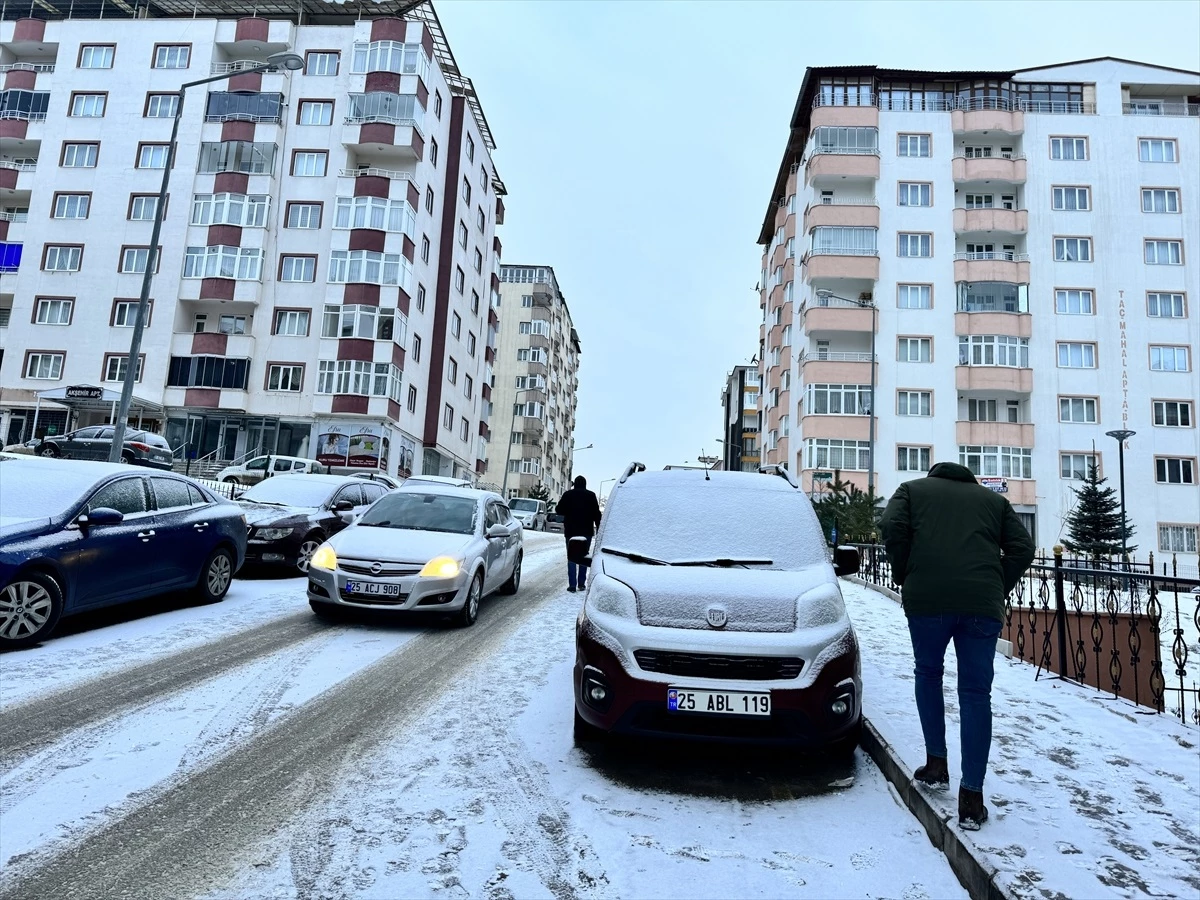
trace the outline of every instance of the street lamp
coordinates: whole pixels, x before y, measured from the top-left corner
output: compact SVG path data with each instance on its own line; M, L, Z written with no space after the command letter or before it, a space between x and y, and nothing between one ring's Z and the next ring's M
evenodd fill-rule
M510 425L510 431L508 448L506 454L506 460L502 485L501 496L507 500L507 483L511 461L511 448L513 445L512 437L515 432L515 422L517 415L517 405L515 401L516 396L528 392L543 391L543 388L523 388L515 390L514 399L514 403Z
M874 499L875 471L875 418L874 404L877 385L877 362L876 347L878 306L871 300L853 300L835 295L831 291L816 291L817 298L825 300L835 299L872 310L871 352L870 406L868 410L869 422L868 453L868 495Z
M716 439L716 441L725 447L735 449L738 455L738 469L742 464L742 456L744 456L744 450L742 445L731 441L727 441L723 439ZM733 472L733 461L727 451L724 455L726 459L729 470Z
M592 442L585 446L580 446L572 447L572 452L575 452L581 450L591 449L595 446Z
M175 159L177 138L187 88L227 79L235 74L253 74L283 70L294 71L304 68L305 62L301 56L289 53L280 53L269 56L267 62L259 66L237 72L225 73L185 83L179 89L167 157L156 207L137 313L130 342L130 346L110 451L109 462L121 463L127 421L131 404L153 276L158 263L158 244L166 205L170 175Z
M604 497L604 487L607 483L614 482L618 480L617 478L609 478L601 481L599 491L599 495L602 500Z
M1127 429L1120 429L1106 432L1106 435L1118 440L1119 456L1119 475L1121 507L1122 562L1127 562L1128 553L1127 546L1127 525L1125 503L1124 456L1124 446L1126 441L1137 433Z

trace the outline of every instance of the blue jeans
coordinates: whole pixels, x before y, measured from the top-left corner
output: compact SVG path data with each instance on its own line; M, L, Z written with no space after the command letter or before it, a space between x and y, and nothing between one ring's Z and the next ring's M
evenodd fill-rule
M586 582L588 570L588 566L579 560L587 555L590 544L590 539L568 539L568 579L570 588L582 590L586 587Z
M915 659L915 698L928 756L947 758L945 715L943 688L944 659L947 646L953 639L958 666L958 693L960 710L961 786L970 790L982 791L990 750L992 723L990 694L994 673L994 657L1002 623L990 617L959 615L908 616L908 623Z

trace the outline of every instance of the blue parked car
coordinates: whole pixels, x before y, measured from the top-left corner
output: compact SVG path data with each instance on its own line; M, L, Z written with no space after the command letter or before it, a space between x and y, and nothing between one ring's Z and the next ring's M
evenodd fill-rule
M191 590L201 603L222 601L246 556L247 524L239 507L184 476L106 463L6 456L0 460L0 650L24 646L46 639L62 616L182 589Z

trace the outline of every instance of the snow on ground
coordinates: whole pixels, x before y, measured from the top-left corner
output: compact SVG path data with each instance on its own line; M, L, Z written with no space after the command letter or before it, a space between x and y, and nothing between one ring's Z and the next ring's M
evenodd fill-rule
M1200 730L1089 688L1044 676L1036 682L1034 666L997 656L993 699L994 721L991 763L985 790L992 817L980 832L965 837L999 869L997 880L1013 897L1198 897L1200 886ZM842 588L862 644L865 713L911 769L924 762L924 748L913 696L912 653L903 612L897 603L865 587L847 584ZM950 648L946 664L947 720L953 793L929 796L949 815L955 813L959 764L954 654Z
M414 725L395 733L375 755L360 759L335 796L281 827L276 841L260 848L257 862L215 898L341 896L389 898L443 896L488 898L797 896L922 898L966 896L946 863L867 757L840 766L748 753L704 753L685 748L638 746L583 750L573 747L571 672L578 598L562 592L486 662L462 673L461 681Z

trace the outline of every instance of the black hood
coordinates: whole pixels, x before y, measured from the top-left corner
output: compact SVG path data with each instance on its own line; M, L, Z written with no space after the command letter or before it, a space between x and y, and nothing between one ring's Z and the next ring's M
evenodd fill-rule
M933 477L969 483L977 483L975 476L965 467L956 463L942 462L936 464L929 470L928 477Z

